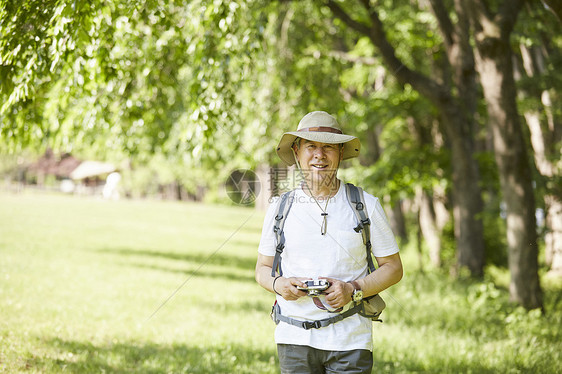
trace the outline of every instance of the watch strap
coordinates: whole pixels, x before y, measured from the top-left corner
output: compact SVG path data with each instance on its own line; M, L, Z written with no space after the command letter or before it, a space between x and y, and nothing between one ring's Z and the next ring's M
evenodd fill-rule
M354 281L349 282L352 284L355 290L361 290L361 288L358 282Z

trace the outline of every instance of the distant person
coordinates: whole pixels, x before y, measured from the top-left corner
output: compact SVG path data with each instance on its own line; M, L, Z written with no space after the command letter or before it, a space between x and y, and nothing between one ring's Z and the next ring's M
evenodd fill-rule
M120 173L116 172L112 172L107 176L105 185L104 185L102 193L105 199L109 199L118 200L120 196L118 188L119 183L121 179Z
M372 245L372 252L379 266L377 270L369 274L366 248L361 233L354 230L358 225L356 214L350 205L345 186L336 176L340 161L358 156L360 144L356 137L343 134L335 118L326 112L316 111L303 116L296 131L283 134L277 149L278 156L288 165L296 164L304 179L302 185L294 190L290 208L284 218L284 247L279 258L275 258L279 238L274 232L275 219L282 220L278 214L280 198L271 203L265 217L255 273L257 282L268 291L277 294L274 317L277 324L275 338L282 373L371 373L373 362L372 320L358 313L349 313L351 305L360 305L364 299L377 294L401 280L403 272L399 249L379 200L368 193L363 193L365 209L370 220L368 228ZM329 281L329 287L318 295L309 294L305 282L312 279L319 285Z

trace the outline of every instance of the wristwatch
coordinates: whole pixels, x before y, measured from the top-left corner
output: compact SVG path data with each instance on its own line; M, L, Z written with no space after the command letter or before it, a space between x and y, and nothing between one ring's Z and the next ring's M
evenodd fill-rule
M352 300L355 302L360 302L363 298L363 292L361 289L360 285L355 281L353 281L349 282L353 285L354 289L352 296Z

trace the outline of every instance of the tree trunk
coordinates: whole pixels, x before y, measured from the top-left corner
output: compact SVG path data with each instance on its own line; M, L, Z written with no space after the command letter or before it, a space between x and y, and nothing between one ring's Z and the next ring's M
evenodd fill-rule
M382 130L378 127L370 127L370 130L366 132L366 147L364 147L364 151L362 150L363 155L360 155L360 161L361 165L366 166L372 165L374 163L379 159L382 152L379 142L379 135Z
M402 206L402 200L398 200L392 205L390 209L387 209L389 221L393 232L399 239L400 245L405 245L408 241L408 235L406 229L405 219Z
M452 67L452 80L458 92L455 103L451 103L448 99L441 98L438 103L443 118L443 122L451 143L453 171L453 213L455 225L455 235L458 247L457 256L458 268L467 267L473 275L482 276L485 258L485 248L482 222L480 218L483 208L483 204L480 185L480 175L477 161L473 158L474 150L474 137L476 125L475 117L478 91L476 81L476 74L473 50L470 44L470 22L465 0L454 0L454 8L458 19L454 26L442 0L430 0L431 9L437 20L444 39L449 63Z
M559 187L549 188L551 182L547 182L547 191L544 196L545 211L546 215L544 224L546 229L545 238L545 260L546 264L550 269L548 273L562 278L562 199L560 195ZM527 111L524 116L531 135L531 142L534 152L535 163L540 174L545 177L551 179L555 177L559 177L559 172L553 162L549 160L545 152L546 137L547 135L543 130L543 126L541 126L540 116L538 112Z
M483 204L479 182L480 178L477 162L473 157L472 140L467 132L467 124L461 121L462 113L445 104L442 108L444 114L444 123L449 132L456 135L450 134L451 144L453 173L452 174L452 190L454 229L457 242L457 259L459 268L467 267L474 276L482 276L485 256L483 233L483 223L480 217L483 210Z
M535 215L535 204L532 185L532 176L516 104L516 89L513 75L512 52L510 48L509 38L521 2L504 4L500 18L491 19L486 12L485 8L479 1L473 0L472 4L477 56L477 66L487 105L487 111L493 135L495 158L498 167L503 198L506 205L507 223L508 261L511 275L510 288L510 298L528 309L542 307L542 294L538 274L538 254Z
M419 222L420 228L429 250L429 256L432 266L439 268L441 265L441 242L440 231L437 226L436 214L433 208L433 203L432 198L428 192L423 190L420 187L416 194L417 204L419 207Z
M434 203L433 192L425 190L420 185L416 190L416 204L418 212L418 217L421 233L428 247L430 260L431 264L438 269L441 265L441 236L443 224L440 224L440 217L438 218ZM411 117L407 119L410 131L415 136L421 147L432 146L437 147L441 147L442 143L441 138L441 134L427 129L428 126L424 126L418 121Z
M547 207L546 224L549 229L545 237L545 242L547 250L546 255L546 261L550 268L549 273L558 277L562 277L562 201L558 197L551 195L545 196L545 203Z
M531 142L534 152L535 164L540 174L551 181L560 178L561 170L556 164L560 157L560 149L556 147L560 139L560 133L556 131L558 124L552 109L552 102L548 89L535 92L526 92L527 95L540 96L545 121L541 121L541 112L529 109L524 114L531 136ZM545 238L545 256L546 262L550 269L549 273L562 278L562 194L559 187L550 185L554 182L547 182L544 200L546 214L545 225L546 229ZM520 46L523 69L527 76L532 77L538 76L544 73L544 56L538 48L530 48L522 44Z

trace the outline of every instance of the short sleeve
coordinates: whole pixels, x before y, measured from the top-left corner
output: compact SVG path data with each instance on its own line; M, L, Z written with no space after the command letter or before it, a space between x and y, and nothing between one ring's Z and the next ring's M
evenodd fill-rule
M266 213L263 224L261 237L258 249L259 253L266 256L275 256L275 236L273 231L274 221L279 202L279 198L275 198L270 204Z
M375 257L386 257L399 252L398 246L386 215L382 206L378 198L374 198L374 205L370 213L371 225L370 229L371 233L371 237L372 251Z

